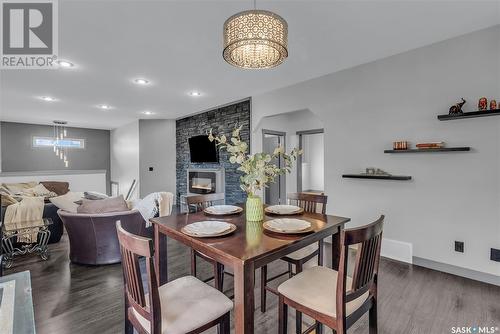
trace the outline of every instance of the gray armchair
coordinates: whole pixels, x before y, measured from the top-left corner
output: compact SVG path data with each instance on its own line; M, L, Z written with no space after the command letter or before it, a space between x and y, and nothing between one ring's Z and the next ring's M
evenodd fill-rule
M70 243L70 253L69 255L71 262L79 264L94 265L112 264L121 262L121 257L116 228L116 221L120 220L123 227L131 233L142 236L152 237L152 228L146 228L144 219L140 213L135 210L119 212L92 214L85 214L71 213L60 209L58 213L66 229Z

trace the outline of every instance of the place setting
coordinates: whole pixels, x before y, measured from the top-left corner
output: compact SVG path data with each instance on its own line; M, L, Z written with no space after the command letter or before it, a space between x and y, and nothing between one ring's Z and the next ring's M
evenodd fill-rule
M312 224L308 221L302 219L292 218L278 218L263 222L263 228L267 231L276 234L288 235L301 234L309 233L313 231Z
M215 205L207 207L203 210L205 214L213 216L222 216L235 215L240 213L243 212L243 208L233 205Z
M185 226L181 229L182 233L192 237L201 238L207 238L224 236L232 233L236 230L236 226L234 224L222 221L210 220L201 221L189 224Z
M301 207L293 205L270 205L272 206L267 206L265 209L266 214L282 216L296 215L300 215L304 213L304 211Z

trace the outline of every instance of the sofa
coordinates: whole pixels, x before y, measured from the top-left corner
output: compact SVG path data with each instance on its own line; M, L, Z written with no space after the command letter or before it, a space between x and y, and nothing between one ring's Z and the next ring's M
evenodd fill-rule
M116 229L116 221L120 220L124 228L131 233L138 235L152 238L153 232L151 227L146 228L146 223L139 211L135 210L117 212L93 214L72 213L62 210L57 211L63 223L68 235L70 243L70 259L72 263L88 265L99 265L112 264L121 262L121 257L119 244Z

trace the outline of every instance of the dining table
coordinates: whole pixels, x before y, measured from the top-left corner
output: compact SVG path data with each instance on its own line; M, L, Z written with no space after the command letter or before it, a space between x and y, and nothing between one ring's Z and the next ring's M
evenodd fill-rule
M255 270L302 248L332 236L332 269L338 269L340 254L340 233L350 218L306 212L299 215L287 216L274 216L266 213L262 222L248 222L244 211L238 214L223 216L217 216L209 215L202 211L194 213L179 213L174 211L171 215L151 219L154 229L155 256L154 260L157 282L161 285L168 282L168 265L167 242L169 238L173 239L203 254L212 258L219 263L232 269L234 276L234 329L236 334L254 334L254 316L255 304L254 300L255 278ZM189 224L208 220L214 220L227 222L236 225L236 230L228 235L216 237L193 237L183 233L183 227ZM264 222L273 219L286 217L302 219L311 223L311 227L306 233L292 234L284 234L269 231L262 226Z

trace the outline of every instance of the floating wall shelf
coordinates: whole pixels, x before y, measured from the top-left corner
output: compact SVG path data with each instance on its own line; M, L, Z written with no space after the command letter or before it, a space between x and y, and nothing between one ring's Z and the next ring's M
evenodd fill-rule
M384 153L399 153L397 154L404 153L426 153L430 152L434 153L441 152L461 152L470 151L471 147L451 147L447 148L446 147L442 148L438 148L420 149L395 150L385 150Z
M465 112L461 114L455 115L443 114L445 115L438 115L437 118L441 121L445 121L458 119L475 118L479 117L496 116L500 116L500 108L495 110L474 111L472 112Z
M344 178L351 178L368 179L389 180L397 180L402 181L411 180L412 178L411 176L407 176L389 175L378 175L358 174L345 174L341 176Z

